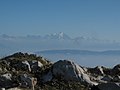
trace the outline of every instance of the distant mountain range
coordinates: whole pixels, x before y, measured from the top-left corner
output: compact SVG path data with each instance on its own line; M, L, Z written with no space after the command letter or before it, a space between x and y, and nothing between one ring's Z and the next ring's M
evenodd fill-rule
M73 40L77 41L86 40L97 41L101 41L100 39L91 37L83 36L78 36L74 38L73 38L66 34L62 32L58 33L56 33L44 35L45 36L38 35L34 35L20 36L12 36L4 34L0 35L0 39L16 39L20 38L18 39L22 38L23 40L23 38L36 39L50 39L63 40ZM101 40L103 41L105 40ZM106 39L105 41L107 41Z
M39 35L35 35L19 36L10 36L5 34L1 35L0 36L0 52L1 50L0 56L7 55L11 53L18 52L18 51L25 52L33 52L45 50L57 50L55 49L59 50L68 49L72 50L71 49L79 50L83 49L81 50L112 50L110 49L120 50L120 43L118 42L106 40L102 40L97 38L95 38L84 36L80 36L73 38L66 34L62 32L58 33L57 33L45 35L43 36Z
M46 35L42 37L41 35L34 35L20 36L10 36L5 34L1 35L0 36L1 39L6 39L4 38L9 39L12 38L10 39L17 38L34 38L38 39L36 38L41 39L71 39L71 37L70 37L66 34L62 32L58 33L55 33Z
M114 50L100 51L96 51L82 50L46 50L44 51L40 51L35 53L38 54L70 54L75 55L73 54L87 55L120 55L120 50Z

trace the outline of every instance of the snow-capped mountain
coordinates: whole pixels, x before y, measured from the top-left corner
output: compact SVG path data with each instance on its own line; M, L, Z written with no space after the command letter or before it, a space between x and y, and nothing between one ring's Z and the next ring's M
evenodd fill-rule
M68 35L62 32L58 33L56 33L48 35L47 35L43 38L48 39L71 39Z

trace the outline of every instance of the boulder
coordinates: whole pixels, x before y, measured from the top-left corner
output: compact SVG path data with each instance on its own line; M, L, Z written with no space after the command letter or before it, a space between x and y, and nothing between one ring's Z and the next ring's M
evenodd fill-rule
M82 68L83 67L78 66L78 65L71 61L65 60L61 60L53 64L52 72L55 77L63 78L64 80L71 81L77 81L87 84L93 85L94 84L98 84L91 81L90 80L89 76L88 76Z

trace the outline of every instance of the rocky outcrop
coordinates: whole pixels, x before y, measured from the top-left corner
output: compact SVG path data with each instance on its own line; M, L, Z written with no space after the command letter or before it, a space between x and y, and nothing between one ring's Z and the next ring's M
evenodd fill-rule
M37 73L41 72L42 68L45 68L43 67L50 64L50 62L49 61L39 56L33 55L34 54L20 53L16 53L14 54L1 59L0 62L0 88L11 88L17 86L21 87L22 88L33 88L37 83L37 77L35 77Z
M102 66L98 66L94 68L89 68L83 67L69 60L60 60L54 63L52 63L44 58L42 57L31 54L23 53L17 53L1 59L0 62L0 88L4 90L10 89L12 90L16 89L20 90L29 89L29 88L33 90L57 90L74 90L76 87L76 90L78 90L78 88L84 90L89 90L91 87L91 90L120 90L120 64L119 64L112 68L107 68Z

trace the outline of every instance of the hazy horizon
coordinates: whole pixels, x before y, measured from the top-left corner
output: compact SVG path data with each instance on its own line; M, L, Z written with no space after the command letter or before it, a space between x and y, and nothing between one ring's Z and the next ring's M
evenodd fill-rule
M119 36L120 30L120 5L119 7L120 1L118 0L115 1L111 0L103 0L99 1L93 0L89 0L85 1L79 0L71 1L73 0L62 0L58 1L54 0L48 0L42 1L38 0L34 1L30 0L22 0L18 1L14 0L4 0L6 1L1 0L0 3L0 13L1 11L0 18L0 34L4 34L16 36L35 35L45 35L51 33L63 32L68 34L68 35L72 37L81 36L86 36L95 38L99 38L103 39L120 41L120 34Z

